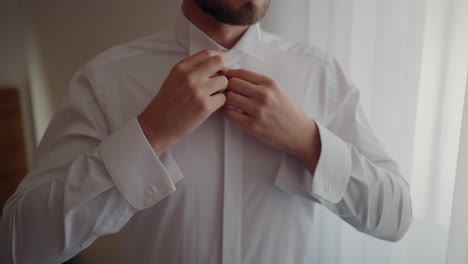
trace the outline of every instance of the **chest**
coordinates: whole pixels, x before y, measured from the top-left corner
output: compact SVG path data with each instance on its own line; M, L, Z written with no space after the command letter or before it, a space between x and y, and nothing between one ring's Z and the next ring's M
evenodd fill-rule
M107 76L103 81L105 85L101 103L108 116L111 129L115 130L127 121L141 113L144 109L157 94L166 77L174 65L181 60L183 56L168 56L162 59L149 58L130 65L126 64L125 67L113 67L110 72L102 75ZM325 78L323 72L305 60L287 60L282 56L275 56L267 53L263 62L252 58L243 58L234 62L231 68L244 68L269 77L279 82L282 88L293 101L297 105L309 116L319 121L324 117L325 103Z

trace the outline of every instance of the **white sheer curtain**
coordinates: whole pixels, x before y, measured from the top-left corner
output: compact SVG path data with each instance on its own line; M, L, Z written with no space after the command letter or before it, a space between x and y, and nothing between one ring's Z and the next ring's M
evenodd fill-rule
M308 263L467 263L468 217L468 168L464 161L468 163L468 109L463 113L468 67L468 0L294 0L288 1L272 0L267 16L262 22L262 27L289 39L311 43L330 53L338 59L353 81L361 89L363 107L374 130L388 150L399 163L403 173L411 186L414 221L405 239L397 243L384 242L359 233L323 208L318 208L316 229L311 236L312 246Z

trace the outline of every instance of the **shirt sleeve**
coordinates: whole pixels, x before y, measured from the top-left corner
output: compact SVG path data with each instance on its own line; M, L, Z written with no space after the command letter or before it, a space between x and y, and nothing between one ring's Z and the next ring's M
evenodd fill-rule
M412 219L412 211L409 187L402 176L396 163L389 156L373 133L360 106L359 99L359 91L347 80L338 64L334 60L330 68L327 84L327 106L325 119L317 122L322 147L318 163L314 172L310 172L296 159L290 155L284 155L275 183L278 187L292 194L298 194L321 204L350 224L360 231L385 240L396 241L402 238L408 229Z
M39 146L29 173L22 181L12 197L5 204L0 226L0 263L61 263L72 257L88 246L99 236L118 232L136 212L151 206L176 190L175 183L184 178L169 152L158 158L147 141L136 119L132 119L111 134L106 115L102 110L95 93L90 72L85 69L75 75L65 99L51 121Z
M166 153L159 159L144 135L136 118L128 122L125 126L102 142L99 149L99 153L103 163L110 177L124 197L131 205L138 209L144 209L149 207L169 194L175 191L174 183L178 181L183 177L171 155Z

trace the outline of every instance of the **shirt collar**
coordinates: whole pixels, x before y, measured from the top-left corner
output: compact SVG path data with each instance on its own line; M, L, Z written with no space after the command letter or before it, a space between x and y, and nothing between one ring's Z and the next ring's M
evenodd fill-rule
M229 50L228 50L217 43L187 19L180 9L174 30L176 38L189 52L190 56L204 49L213 49L226 51L229 57L237 56L239 52L263 61L264 55L260 45L261 45L261 30L259 24L257 23L249 27L248 29L237 43Z

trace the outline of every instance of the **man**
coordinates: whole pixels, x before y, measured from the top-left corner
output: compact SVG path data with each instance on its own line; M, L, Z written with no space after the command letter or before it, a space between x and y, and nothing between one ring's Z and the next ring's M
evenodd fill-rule
M406 233L411 221L411 204L408 186L401 176L397 166L386 154L371 132L359 105L359 92L348 81L335 61L314 48L288 42L260 30L257 21L262 18L268 5L268 0L185 0L174 30L157 34L113 48L87 63L74 77L66 98L51 122L39 147L30 172L4 207L1 225L1 261L24 263L59 263L70 258L91 244L97 237L121 231L129 263L260 263L277 264L305 262L315 206L322 205L362 232L386 240L397 241Z

